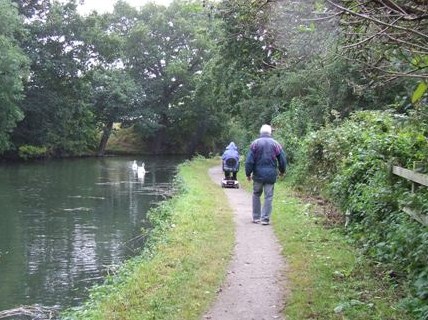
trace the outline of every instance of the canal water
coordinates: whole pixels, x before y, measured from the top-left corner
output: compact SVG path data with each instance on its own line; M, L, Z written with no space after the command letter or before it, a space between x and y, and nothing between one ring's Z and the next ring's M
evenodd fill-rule
M0 311L26 305L36 305L63 308L79 305L87 296L89 287L101 282L111 266L116 266L139 251L143 243L140 233L141 227L147 225L146 212L172 193L172 184L178 165L184 159L169 157L146 157L137 160L139 165L143 160L147 171L142 177L132 170L133 158L115 157L57 160L33 163L0 164Z

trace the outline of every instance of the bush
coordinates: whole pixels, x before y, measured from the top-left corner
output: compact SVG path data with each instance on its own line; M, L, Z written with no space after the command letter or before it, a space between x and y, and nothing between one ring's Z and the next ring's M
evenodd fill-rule
M398 120L392 113L363 111L354 114L339 126L328 126L307 136L298 153L298 162L293 171L294 181L300 185L309 185L314 191L314 185L325 192L343 211L350 213L351 223L348 231L352 237L370 256L390 269L392 273L409 285L410 298L405 301L415 314L421 318L428 312L423 306L428 304L428 229L411 218L401 210L403 205L410 206L414 210L427 214L428 202L428 188L422 187L412 194L409 181L391 174L391 165L395 164L411 169L415 161L421 163L424 168L428 168L428 153L427 126L421 123L409 121L401 116Z
M19 149L18 153L19 157L25 160L32 159L37 159L46 157L48 154L48 150L47 148L43 146L39 147L40 146L27 145L23 145L19 147Z
M301 148L302 143L302 139L308 132L312 131L314 126L310 117L307 113L305 103L298 98L293 98L291 102L288 110L278 115L271 121L276 131L275 136L284 147L287 154L287 160L293 163L296 158L295 152Z

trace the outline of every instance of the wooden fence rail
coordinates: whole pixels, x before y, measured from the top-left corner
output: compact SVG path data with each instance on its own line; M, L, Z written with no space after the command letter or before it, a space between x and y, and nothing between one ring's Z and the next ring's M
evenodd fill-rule
M413 182L426 186L428 186L428 175L419 173L414 171L397 166L393 166L393 173L398 176L402 177Z
M396 175L406 179L412 182L412 191L413 193L416 187L415 184L423 185L424 186L428 186L428 174L422 174L418 172L397 166L392 166L392 173ZM428 226L428 215L423 213L417 212L412 209L408 207L403 207L402 210L416 220L425 226Z

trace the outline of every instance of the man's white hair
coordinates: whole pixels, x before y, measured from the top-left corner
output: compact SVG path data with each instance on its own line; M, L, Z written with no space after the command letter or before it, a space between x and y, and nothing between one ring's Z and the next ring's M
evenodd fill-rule
M265 124L263 125L262 126L260 130L260 134L266 134L271 135L272 131L272 129L270 125Z

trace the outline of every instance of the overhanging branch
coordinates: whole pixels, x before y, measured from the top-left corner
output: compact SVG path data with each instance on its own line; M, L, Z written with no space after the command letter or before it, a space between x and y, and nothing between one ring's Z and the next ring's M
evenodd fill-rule
M363 19L371 21L378 24L390 27L395 29L404 31L412 33L417 35L423 38L428 40L428 34L425 34L417 30L400 26L385 22L381 20L372 17L366 14L361 14L357 12L355 12L337 4L330 0L325 0L333 6L351 15L359 17Z

